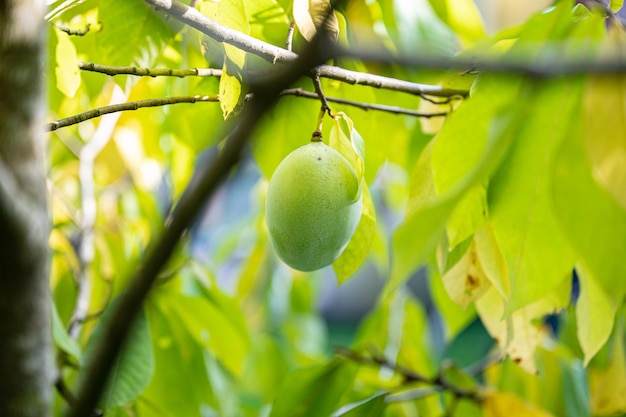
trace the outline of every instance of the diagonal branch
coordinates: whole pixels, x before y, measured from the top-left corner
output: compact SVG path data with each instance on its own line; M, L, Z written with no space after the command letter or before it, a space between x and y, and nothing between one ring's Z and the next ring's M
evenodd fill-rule
M175 69L161 69L139 68L132 66L125 67L101 65L99 64L88 62L79 62L78 66L81 70L105 74L110 76L123 75L145 76L156 77L160 76L181 77L192 76L207 77L212 76L219 77L223 74L221 69L205 68Z
M160 99L148 99L106 106L90 110L86 112L48 123L46 126L46 131L53 131L57 129L75 124L107 114L123 111L133 111L140 108L153 107L175 104L185 103L208 102L218 102L220 98L216 95L197 95L195 96L173 97L168 97Z
M91 415L101 394L113 364L121 349L135 319L156 278L173 253L182 236L194 220L222 179L240 159L251 133L263 116L278 100L280 92L320 63L320 59L317 53L320 47L317 35L302 55L290 65L282 70L267 84L252 86L255 98L243 111L240 116L228 120L220 131L216 133L216 138L228 137L217 156L207 163L202 165L187 187L161 235L151 243L126 291L111 313L111 318L103 330L102 342L96 346L92 359L85 366L85 373L80 382L76 404L69 412L69 417L83 417Z
M182 22L196 29L219 42L223 42L258 56L273 64L293 62L299 56L295 53L252 37L217 23L205 16L197 10L186 5L176 0L144 0L149 4ZM468 96L468 90L451 89L438 86L415 83L377 75L347 70L339 67L327 65L318 65L315 70L320 77L327 78L351 84L364 85L417 95L426 95L442 97L457 96ZM331 49L328 45L324 45L326 50Z

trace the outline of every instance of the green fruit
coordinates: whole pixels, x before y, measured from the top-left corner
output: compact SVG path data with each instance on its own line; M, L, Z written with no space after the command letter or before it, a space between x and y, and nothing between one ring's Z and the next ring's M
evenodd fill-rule
M298 148L287 156L278 166L269 183L266 207L266 220L272 242L279 257L290 267L303 271L312 271L328 265L335 261L345 248L355 231L361 217L361 200L358 177L348 161L338 152L321 142L317 141Z

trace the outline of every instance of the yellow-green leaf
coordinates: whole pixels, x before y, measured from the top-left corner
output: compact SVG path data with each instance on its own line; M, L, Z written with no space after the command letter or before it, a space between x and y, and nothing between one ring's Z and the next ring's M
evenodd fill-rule
M538 408L524 401L514 394L502 392L494 392L487 395L482 405L484 417L552 417L552 415L544 410Z
M246 54L243 50L231 45L223 44L225 57L224 58L223 71L220 81L219 91L220 97L220 103L225 119L239 112L244 102L246 92L244 89L243 83L246 77ZM221 24L245 34L250 34L250 26L246 14L243 0L223 0L218 2L202 2L200 8L201 12L210 18Z
M576 307L576 315L578 339L584 355L585 366L603 346L607 342L612 330L618 305L615 299L608 295L592 274L581 264L577 269L580 285L580 295Z
M626 75L618 74L608 76L603 74L589 76L584 92L584 136L587 153L591 162L593 177L626 210ZM626 32L621 25L611 25L608 36L600 53L600 59L615 59L624 60L626 56Z
M362 211L361 218L356 230L348 244L340 256L332 265L337 277L338 283L341 284L356 272L368 255L376 230L376 216L374 207L367 185L362 188Z
M591 410L593 415L614 415L626 412L626 351L624 345L624 326L622 320L616 327L615 335L608 366L600 369L592 368L589 371L589 382L591 394Z
M464 308L484 294L491 286L490 282L487 278L479 261L475 241L472 241L469 247L463 256L454 266L444 273L442 278L445 287L451 299L460 305Z
M329 146L336 150L346 158L356 173L359 182L363 181L364 167L364 143L363 139L354 127L352 120L344 112L338 112L334 119L335 123L332 125L330 133Z
M521 128L516 134L516 139L509 155L489 184L489 205L491 221L494 232L507 264L511 290L507 313L544 297L570 276L575 260L574 254L558 225L555 215L551 209L551 197L550 178L552 165L579 102L579 93L582 86L580 79L568 79L541 83L532 104L532 109ZM555 108L560 109L557 115L552 112Z
M57 83L57 87L66 97L73 98L81 83L81 78L78 66L78 59L76 49L74 45L70 39L69 35L55 28L55 33L58 40L56 48L56 66L55 71Z
M505 313L506 302L494 287L489 288L485 295L476 301L477 312L489 333L496 341L499 346L517 363L524 369L533 374L537 372L537 367L535 361L535 352L547 333L540 319L545 315L567 306L569 299L569 291L563 286L552 293L541 299L517 310L507 317Z

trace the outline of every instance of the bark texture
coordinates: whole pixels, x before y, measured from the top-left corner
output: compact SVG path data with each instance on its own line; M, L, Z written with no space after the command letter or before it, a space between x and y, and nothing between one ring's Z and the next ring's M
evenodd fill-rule
M48 278L48 241L49 225L45 178L43 116L44 103L43 94L43 0L0 0L0 344L0 417L45 417L51 415L52 382L53 378L49 319L50 313Z

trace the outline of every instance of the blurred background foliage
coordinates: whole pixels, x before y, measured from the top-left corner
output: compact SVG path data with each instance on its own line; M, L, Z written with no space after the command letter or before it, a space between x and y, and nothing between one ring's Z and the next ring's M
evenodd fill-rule
M626 415L626 377L623 298L626 291L626 225L624 167L626 124L624 75L542 78L461 71L423 69L338 57L335 66L399 79L468 90L471 98L438 105L415 95L322 79L323 91L330 97L430 112L456 110L447 118L422 119L330 103L334 112L344 111L365 140L365 176L376 210L376 232L362 267L339 287L332 267L308 274L292 270L275 258L264 222L264 202L268 179L285 155L307 142L317 126L319 102L285 95L267 114L251 139L244 158L217 190L159 278L120 358L100 405L106 416L549 416ZM236 112L245 92L245 79L236 105L198 102L111 114L53 131L48 139L49 183L54 227L51 236L54 333L61 385L72 391L101 334L109 309L127 286L150 241L157 238L197 167L218 151L223 138L216 135L226 116ZM351 0L338 10L339 41L350 47L432 56L493 56L526 59L540 64L561 58L600 56L626 50L623 27L612 28L601 8L572 2L509 2L458 0ZM49 0L48 117L50 122L105 105L150 98L218 94L224 86L218 77L165 77L109 76L77 69L78 62L153 68L222 68L225 60L238 60L237 53L137 0ZM222 23L282 48L292 17L292 0L226 0L197 2L197 9ZM260 59L245 53L245 72L252 74L272 69ZM55 411L61 416L72 396L59 389ZM293 49L299 52L306 42L296 30ZM314 91L309 78L293 86ZM325 119L325 138L333 121ZM619 13L621 1L609 4Z

